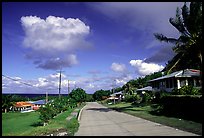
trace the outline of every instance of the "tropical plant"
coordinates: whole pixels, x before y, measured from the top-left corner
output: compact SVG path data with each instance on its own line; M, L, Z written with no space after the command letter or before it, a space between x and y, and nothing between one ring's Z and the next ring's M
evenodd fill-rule
M202 39L202 2L192 2L190 3L190 7L188 7L186 2L185 2L183 7L182 8L182 12L178 7L177 9L175 18L170 18L169 21L179 32L180 34L179 38L169 38L163 35L164 34L155 33L154 35L158 40L163 41L174 44L173 49L174 50L176 54L173 59L169 62L165 69L168 70L167 74L168 74L175 68L180 70L188 67L191 68L201 67L202 61L202 53L201 49Z

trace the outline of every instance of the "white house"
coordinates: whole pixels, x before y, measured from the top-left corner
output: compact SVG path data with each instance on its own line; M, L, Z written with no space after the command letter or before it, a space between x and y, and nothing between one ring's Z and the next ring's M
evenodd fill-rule
M197 87L201 87L200 72L199 70L191 69L187 69L183 70L177 71L167 75L151 80L148 82L151 84L153 92L154 91L159 91L164 90L168 92L171 92L173 88L178 88L178 89L185 85L191 85Z

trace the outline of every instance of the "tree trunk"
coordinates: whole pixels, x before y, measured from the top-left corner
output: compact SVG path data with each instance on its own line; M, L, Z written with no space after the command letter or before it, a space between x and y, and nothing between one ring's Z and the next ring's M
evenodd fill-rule
M178 64L181 59L180 57L175 64L168 70L167 74L169 74L174 67Z

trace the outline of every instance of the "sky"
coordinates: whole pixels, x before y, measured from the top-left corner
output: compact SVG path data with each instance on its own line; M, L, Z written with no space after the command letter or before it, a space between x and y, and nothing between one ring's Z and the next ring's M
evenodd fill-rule
M167 43L161 42L155 39L154 33L161 33L169 37L178 37L179 33L169 22L169 17L175 17L177 7L181 8L184 2L2 2L2 93L49 93L57 94L59 86L59 71L62 70L61 83L61 93L65 94L68 93L68 79L70 90L80 87L91 94L100 89L108 90L117 87L121 87L130 80L150 74L162 70L168 62L175 54L172 50L172 45Z

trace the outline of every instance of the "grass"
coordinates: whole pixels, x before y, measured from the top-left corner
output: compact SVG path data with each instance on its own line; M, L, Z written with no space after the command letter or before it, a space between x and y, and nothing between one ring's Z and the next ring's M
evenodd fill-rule
M79 127L79 123L76 117L73 117L66 125L66 127L68 131L68 135L73 136L74 136L75 132L77 132Z
M169 117L161 115L158 115L152 114L152 111L155 109L151 107L153 106L147 105L134 105L130 103L120 102L122 103L112 104L113 105L104 104L105 106L118 111L120 112L124 112L132 115L135 116L142 118L165 125L180 129L186 131L201 135L202 135L202 124L200 123L195 122L187 120L177 118L173 117Z
M73 110L74 109L69 109L71 110L68 110L64 112L57 115L54 119L50 120L51 121L47 124L49 125L43 126L38 126L35 128L25 132L20 135L32 136L36 136L47 135L54 133L55 133L60 130L61 131L67 131L66 126L67 123L66 118L70 115Z
M66 131L70 132L70 135L74 134L77 129L74 129L74 127L78 127L78 126L74 119L69 121L71 121L71 123L67 123L69 122L65 120L71 113L74 109L70 109L58 115L47 124L49 125L44 126L40 123L39 114L39 112L35 112L23 113L16 112L2 113L2 135L5 136L36 136L47 135L52 133L56 133L57 129L59 131ZM70 131L67 130L70 128ZM75 126L70 126L73 125ZM67 126L68 124L68 128Z
M2 113L2 135L5 136L14 136L19 135L23 133L28 130L35 128L35 126L34 124L39 121L39 113L37 112L19 113L21 112L11 112L7 113Z

